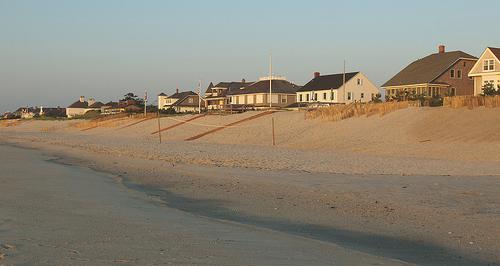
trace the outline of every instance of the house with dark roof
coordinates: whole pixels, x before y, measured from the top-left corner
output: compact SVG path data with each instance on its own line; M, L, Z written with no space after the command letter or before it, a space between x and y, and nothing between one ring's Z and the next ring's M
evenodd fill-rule
M66 115L68 118L72 118L78 116L82 116L89 111L100 111L101 109L102 104L101 102L97 102L92 98L91 98L87 101L86 101L84 96L80 96L80 99L72 104L66 108Z
M227 92L227 96L229 97L229 104L236 107L240 106L252 108L257 108L271 107L285 107L296 102L296 93L300 86L292 83L284 78L272 76L274 77L268 77L262 78L258 81L237 89L232 90Z
M199 109L200 104L203 110L206 104L204 99L199 97L195 92L191 91L187 91L181 92L177 89L175 93L169 96L163 93L158 95L159 108L164 110L172 108L177 112L197 112Z
M205 98L208 110L214 110L223 109L230 104L230 97L226 97L229 92L238 90L253 83L254 82L248 82L244 79L240 82L220 82L215 85L212 83L210 83L205 93Z
M500 48L488 47L482 54L479 59L469 72L468 76L473 79L474 83L474 95L479 95L483 93L483 86L487 84L492 84L495 89L500 90Z
M356 102L370 102L376 95L379 91L375 85L363 73L359 72L342 73L327 75L322 75L318 72L315 72L313 79L297 91L297 102L300 103L336 104L342 104Z
M101 106L101 114L108 115L116 114L120 113L125 112L125 107L118 102L115 102L111 101L106 103Z
M180 100L185 98L190 95L197 95L197 94L191 91L178 92L180 91L177 88L175 93L169 96L161 92L158 96L158 108L164 110L168 109L173 106L173 104Z
M204 99L199 97L199 95L195 94L186 94L185 96L177 101L173 104L171 106L177 113L190 112L198 112L200 109L204 111L206 104Z
M437 53L432 54L421 59L415 61L406 67L384 84L382 86L386 93L387 98L395 98L399 95L406 94L423 95L431 97L437 96L474 95L474 89L473 80L466 76L477 61L476 57L461 51L445 52L445 45L440 45Z

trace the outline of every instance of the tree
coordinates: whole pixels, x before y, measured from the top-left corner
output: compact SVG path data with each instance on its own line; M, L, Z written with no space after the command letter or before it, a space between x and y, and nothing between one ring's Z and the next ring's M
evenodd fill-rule
M125 93L123 101L133 100L137 100L138 98L138 96L131 92L130 92L126 94Z
M498 92L495 88L493 83L488 82L484 84L482 88L483 93L481 94L484 96L490 96L499 95L500 91L499 89ZM500 90L500 85L499 88Z
M138 97L138 96L131 92L130 92L126 94L125 94L123 99L120 101L124 102L133 101L135 105L144 107L144 101L143 99Z

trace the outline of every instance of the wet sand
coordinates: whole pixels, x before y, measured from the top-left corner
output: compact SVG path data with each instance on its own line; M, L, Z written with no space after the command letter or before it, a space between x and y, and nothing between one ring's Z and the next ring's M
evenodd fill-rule
M87 168L58 163L60 159L42 154L38 151L0 145L0 185L0 251L6 255L0 264L11 265L101 265L130 263L136 265L153 265L158 264L181 265L333 265L405 265L400 261L376 256L344 248L334 244L245 224L230 222L225 219L213 219L168 207L163 200L146 194L142 190L132 189L122 184L121 179L109 174L100 173Z
M63 148L45 146L43 150L50 154L52 163L67 165L74 171L73 164L110 173L118 178L112 182L128 192L135 191L153 203L201 217L257 228L334 246L343 249L386 259L391 263L400 262L422 265L496 265L499 234L497 218L498 197L492 198L497 190L497 177L481 177L481 185L469 178L441 177L341 176L322 174L244 169L175 164L166 164L162 162L101 155L75 150L71 152ZM474 196L460 199L456 196L469 191L483 191L482 201L456 204L452 201L465 200ZM316 265L332 264L328 259L320 260L314 254ZM348 254L348 265L357 265ZM481 208L482 215L475 214L477 206ZM100 178L109 179L110 175L99 174ZM268 263L272 265L281 264L279 260ZM301 264L310 258L306 255ZM434 195L439 189L441 195Z

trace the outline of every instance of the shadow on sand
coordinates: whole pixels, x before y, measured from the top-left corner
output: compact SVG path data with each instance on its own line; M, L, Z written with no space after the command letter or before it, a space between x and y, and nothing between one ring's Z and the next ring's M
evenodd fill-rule
M346 248L384 257L401 260L410 263L421 265L498 265L498 262L488 261L458 253L452 250L428 242L411 240L347 230L339 229L334 227L302 223L281 219L270 218L248 215L225 208L223 202L211 200L196 200L177 195L162 189L140 185L123 178L123 182L126 187L146 193L150 196L159 197L167 206L201 216L245 224L269 229L299 236L333 243Z

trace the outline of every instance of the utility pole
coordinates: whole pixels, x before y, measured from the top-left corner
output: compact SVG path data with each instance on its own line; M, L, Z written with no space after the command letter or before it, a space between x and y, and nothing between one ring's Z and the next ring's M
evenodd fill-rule
M344 102L346 105L346 89L345 85L346 81L346 62L344 59L343 75L343 84L344 98Z
M272 52L270 55L269 76L269 99L269 107L272 108L272 78Z
M147 103L148 99L147 94L147 90L145 89L144 104L144 118L148 117L147 116Z

